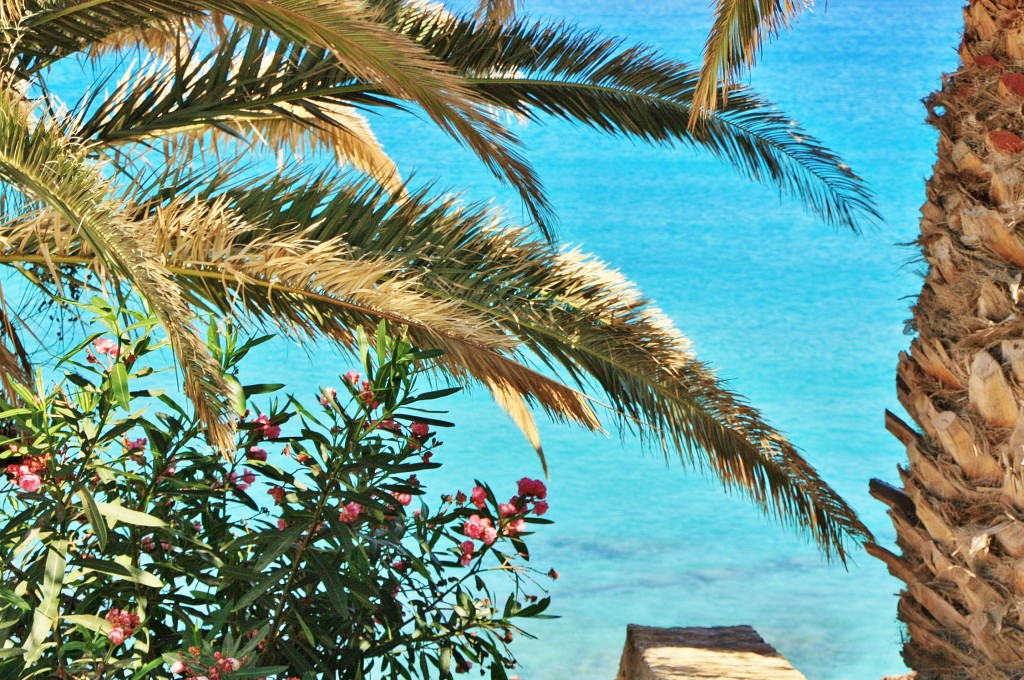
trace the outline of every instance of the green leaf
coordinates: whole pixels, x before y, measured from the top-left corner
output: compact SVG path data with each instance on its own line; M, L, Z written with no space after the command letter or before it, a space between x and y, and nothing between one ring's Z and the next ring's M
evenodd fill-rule
M118 521L128 524L137 526L156 527L163 527L167 524L162 520L146 513L125 508L119 504L102 502L96 502L97 509L111 523L111 527Z
M246 390L234 376L229 374L225 374L224 379L227 385L229 391L228 398L231 406L237 415L241 416L245 414L246 410Z
M126 411L130 409L130 397L128 385L128 375L125 366L121 363L115 363L110 372L110 382L112 397L115 403L120 407Z
M39 606L34 614L31 630L22 647L25 652L25 665L30 668L42 654L45 641L59 615L59 599L65 574L66 560L64 553L66 542L56 541L49 546L44 569L44 575Z
M129 563L127 564L117 561L94 559L79 559L75 564L85 572L93 572L106 574L120 580L126 580L143 586L155 588L161 588L165 585L159 578ZM121 556L126 562L128 556Z
M84 511L85 515L97 538L101 550L105 550L108 538L108 531L107 526L97 504L90 491L85 487L80 487L77 492L82 501Z
M80 625L94 632L99 632L105 634L109 633L113 627L111 623L96 615L69 615L61 618L65 621L76 625Z
M263 383L259 384L247 385L243 387L245 394L251 396L251 395L272 393L283 389L286 385L277 383Z

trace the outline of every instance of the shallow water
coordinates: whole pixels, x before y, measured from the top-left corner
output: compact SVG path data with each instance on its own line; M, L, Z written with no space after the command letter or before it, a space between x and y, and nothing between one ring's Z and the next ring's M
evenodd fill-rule
M863 237L836 232L806 216L795 202L740 179L720 163L683 150L646 148L561 124L520 130L561 218L559 234L625 271L690 336L697 350L799 445L827 479L852 502L884 545L893 541L883 507L866 494L870 476L892 480L904 452L882 428L883 409L897 409L893 383L897 353L909 343L902 331L909 301L920 285L912 250L895 245L912 240L935 141L919 102L954 65L961 3L949 0L838 0L821 6L768 49L750 82L839 152L873 187L888 223ZM750 624L810 678L875 678L901 670L894 594L899 587L876 561L859 551L848 569L823 563L813 548L763 518L743 501L724 494L717 485L641 449L634 440L598 436L545 424L542 437L551 467L551 518L557 521L533 540L534 563L543 571L555 566L562 578L550 586L558 619L529 626L540 640L517 642L523 680L614 677L627 623L667 626ZM533 450L481 392L452 400L454 429L437 457L448 464L436 477L436 492L472 486L473 477L489 479L499 493L523 475L540 476ZM526 0L525 7L537 16L570 17L578 23L658 46L674 56L693 60L701 46L707 11L704 1L635 3L574 0ZM516 216L520 208L465 152L413 117L392 115L373 122L384 144L406 171L468 192L475 200L496 197ZM311 361L304 349L281 342L258 355L246 371L264 381L287 379L294 392L306 393L350 367L349 359L324 351Z

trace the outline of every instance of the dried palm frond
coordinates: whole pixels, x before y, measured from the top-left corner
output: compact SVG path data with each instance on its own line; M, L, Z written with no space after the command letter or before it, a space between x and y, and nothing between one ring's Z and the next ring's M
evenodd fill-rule
M801 11L812 4L811 0L716 0L714 5L713 24L706 41L699 79L696 85L693 104L696 114L688 124L693 130L721 105L726 105L733 92L734 83L744 70L752 66L764 43L789 26Z
M495 22L499 23L514 18L519 4L519 0L480 0L478 4L478 8L475 15L478 20L489 22Z
M129 280L163 325L183 372L186 395L195 403L197 414L206 425L213 443L225 450L232 448L232 421L224 400L227 389L216 364L188 321L192 317L178 287L153 255L146 232L125 220L123 207L110 200L110 186L100 169L86 160L86 150L52 126L31 122L20 98L9 90L0 88L0 177L74 228L64 241L78 240L96 255L93 264L98 268ZM53 271L53 249L44 247L34 253ZM44 230L55 220L36 220L28 223L30 229ZM9 235L0 230L0 239Z

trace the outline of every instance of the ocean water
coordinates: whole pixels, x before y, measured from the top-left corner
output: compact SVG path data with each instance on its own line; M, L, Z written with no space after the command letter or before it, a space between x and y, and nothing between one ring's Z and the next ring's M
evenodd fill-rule
M820 4L767 50L748 82L838 151L874 188L887 223L860 237L824 227L774 190L746 182L719 162L686 150L645 147L560 123L518 129L560 215L559 238L596 254L631 277L688 334L701 358L711 363L797 444L828 481L851 502L884 545L894 540L883 506L867 496L869 478L894 479L904 451L883 429L883 409L899 409L893 386L897 353L909 344L902 325L920 281L913 250L899 245L914 239L924 183L934 155L934 133L924 125L921 100L955 64L961 3L954 0L837 0ZM551 470L549 486L553 525L536 534L532 543L533 562L542 572L554 566L562 577L548 586L558 619L529 625L537 639L516 641L522 680L614 678L628 623L662 626L751 625L811 679L870 679L903 670L895 610L898 585L873 558L856 551L848 568L824 562L805 540L769 522L740 498L729 497L717 484L641 448L634 439L597 435L544 423L541 431ZM447 465L431 479L431 491L469 490L475 477L489 480L500 495L522 475L541 476L540 464L529 446L482 390L449 400L454 428L436 458ZM707 2L692 0L627 3L605 0L524 0L528 14L563 19L659 47L677 58L696 60L707 26ZM521 208L470 155L415 116L392 114L371 120L380 138L405 172L466 192L468 199L493 200L518 216ZM301 347L281 341L265 348L246 366L247 378L288 382L290 391L309 394L352 366L351 359L326 348Z
M924 184L934 157L935 135L923 122L922 98L939 85L941 73L955 69L962 5L956 0L837 0L821 3L767 49L748 82L839 152L873 187L886 223L859 237L823 226L773 189L751 184L714 159L680 149L650 148L559 123L519 128L560 216L559 237L601 257L637 282L694 342L694 347L796 443L829 482L851 502L884 545L894 540L883 506L866 493L871 476L893 481L904 450L883 428L883 409L898 409L894 387L896 355L909 344L902 326L921 281L913 249L898 245L914 240ZM636 442L547 425L542 434L551 469L551 525L534 538L533 557L538 568L556 567L562 578L550 586L556 620L529 625L538 640L517 642L523 680L614 677L628 623L664 626L752 625L810 679L875 679L902 670L895 595L900 586L874 558L858 551L847 569L825 563L811 546L706 479L641 448ZM628 3L599 0L525 0L528 14L562 19L655 46L680 59L696 60L707 28L708 4L699 0ZM541 473L531 449L482 391L451 402L456 429L447 434L440 485L467 488L475 475L510 489L518 476ZM372 121L385 147L405 168L481 199L494 198L516 216L521 208L470 156L412 116L390 116ZM307 374L314 379L334 360L324 360Z

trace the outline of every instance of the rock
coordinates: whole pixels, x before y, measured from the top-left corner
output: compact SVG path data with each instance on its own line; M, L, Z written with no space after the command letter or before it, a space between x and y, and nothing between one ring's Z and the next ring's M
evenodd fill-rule
M805 676L796 670L749 626L701 628L659 628L629 625L617 680L806 680Z

